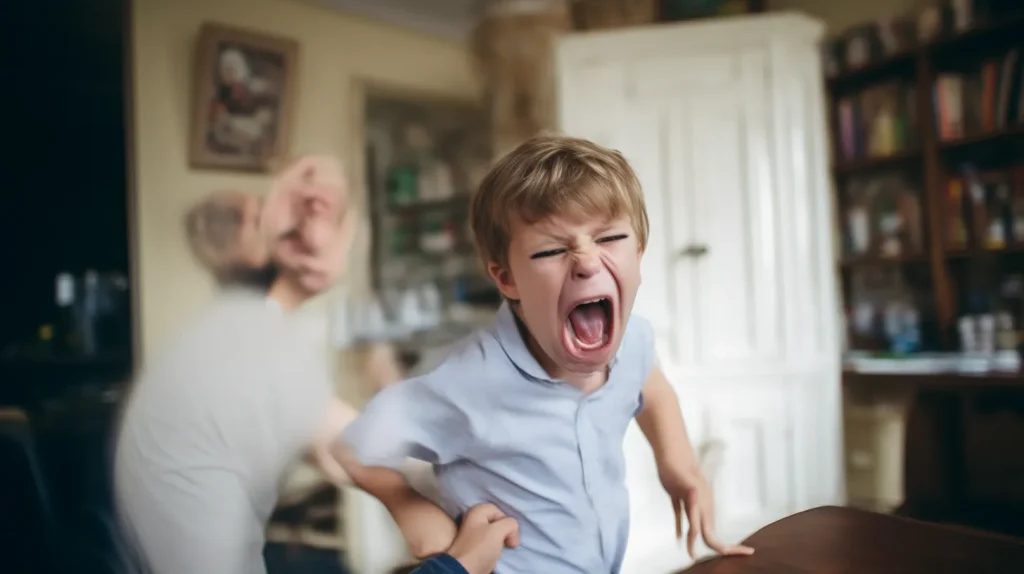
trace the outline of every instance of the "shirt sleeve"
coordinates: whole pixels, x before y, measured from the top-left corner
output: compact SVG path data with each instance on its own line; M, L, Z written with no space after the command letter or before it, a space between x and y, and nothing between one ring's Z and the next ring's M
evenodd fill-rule
M443 554L434 557L426 561L410 573L412 574L468 574L468 571L454 558L447 554Z
M637 317L638 329L640 335L638 338L641 345L640 354L642 358L641 371L645 383L652 371L658 366L658 360L654 330L650 322L641 317Z
M360 415L344 432L342 440L349 445L360 464L367 466L383 466L400 470L407 457L435 464L447 464L460 458L469 430L467 416L430 380L438 374L429 375L401 382L387 387L375 396Z
M636 355L640 357L640 362L638 375L639 383L637 406L634 412L634 417L641 413L645 405L643 389L652 372L658 367L658 362L654 331L648 320L635 314L630 322L635 322L637 346Z

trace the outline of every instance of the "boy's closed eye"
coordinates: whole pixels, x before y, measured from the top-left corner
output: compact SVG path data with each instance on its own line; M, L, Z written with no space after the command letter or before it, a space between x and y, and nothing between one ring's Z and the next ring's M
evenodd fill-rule
M531 259L537 259L549 257L562 254L568 251L564 248L546 250L535 253L530 256ZM595 242L600 243L609 243L622 240L628 238L628 234L616 234L600 238Z
M530 256L531 259L537 259L549 257L562 254L568 250L561 248L555 249L547 250L535 253Z
M617 234L599 238L596 243L608 243L622 240L628 238L628 234Z

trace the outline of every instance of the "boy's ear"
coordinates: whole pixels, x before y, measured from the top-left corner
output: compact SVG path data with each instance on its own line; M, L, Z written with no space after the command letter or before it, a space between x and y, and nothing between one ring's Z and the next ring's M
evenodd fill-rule
M520 299L517 287L511 272L496 262L492 261L487 264L488 273L494 281L499 290L506 299L516 300Z

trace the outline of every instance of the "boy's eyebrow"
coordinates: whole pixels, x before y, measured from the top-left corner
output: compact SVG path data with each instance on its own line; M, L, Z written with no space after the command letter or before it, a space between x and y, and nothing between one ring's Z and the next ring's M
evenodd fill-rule
M553 240L561 242L571 242L572 238L570 235L563 232L540 229L535 229L538 235L542 236L538 242L543 241Z

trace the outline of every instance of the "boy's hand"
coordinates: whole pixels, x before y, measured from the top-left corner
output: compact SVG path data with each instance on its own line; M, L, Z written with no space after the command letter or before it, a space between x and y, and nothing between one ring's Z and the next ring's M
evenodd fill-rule
M747 546L726 544L719 540L715 532L713 495L710 488L700 471L695 469L689 472L673 471L660 473L663 486L671 498L675 516L676 540L682 540L682 514L684 509L689 527L687 534L687 548L691 557L695 558L695 542L701 536L707 546L721 555L750 555L755 551Z

